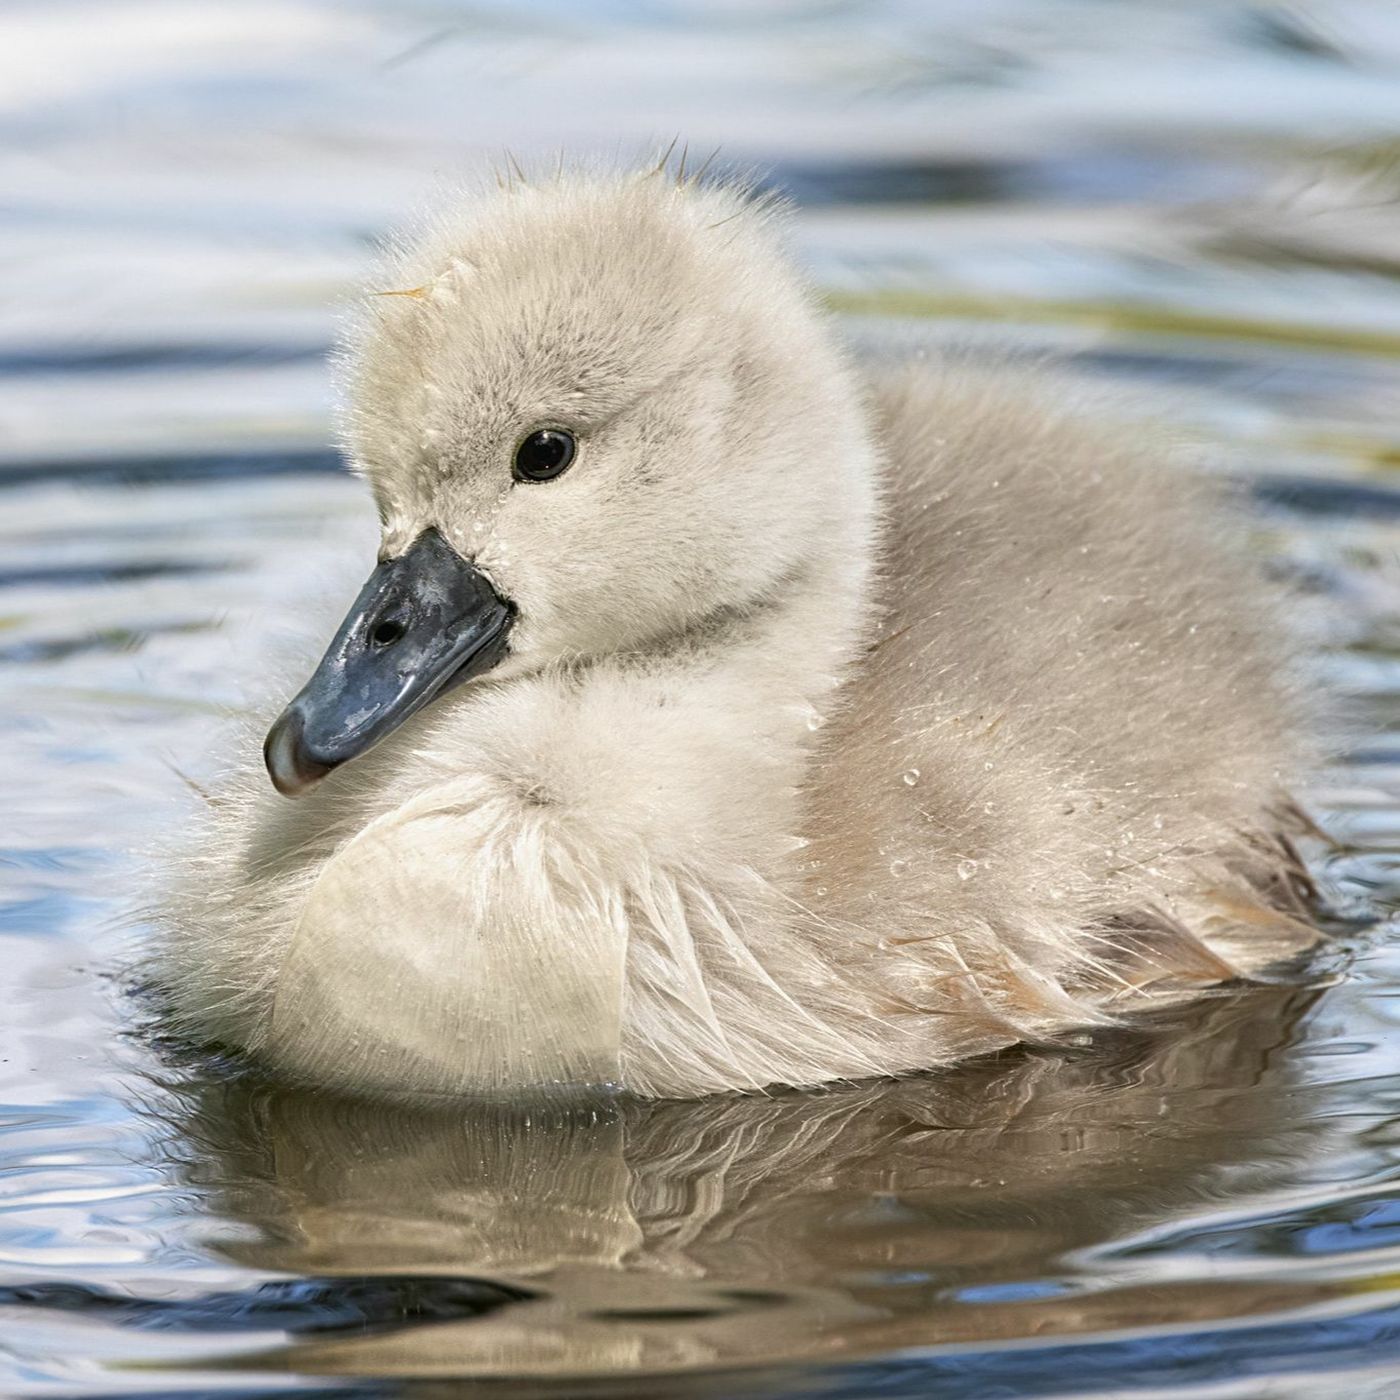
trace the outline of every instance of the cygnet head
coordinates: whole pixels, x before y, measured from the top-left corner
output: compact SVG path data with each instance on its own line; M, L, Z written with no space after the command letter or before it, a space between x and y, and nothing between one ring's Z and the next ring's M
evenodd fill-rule
M443 692L487 672L500 679L554 664L647 648L717 616L750 610L794 587L860 593L868 566L872 505L870 453L856 391L821 317L779 247L773 206L728 186L700 185L657 172L561 175L458 201L392 256L345 347L348 452L373 489L383 526L380 562L316 673L268 736L267 765L279 789L290 795L368 747Z

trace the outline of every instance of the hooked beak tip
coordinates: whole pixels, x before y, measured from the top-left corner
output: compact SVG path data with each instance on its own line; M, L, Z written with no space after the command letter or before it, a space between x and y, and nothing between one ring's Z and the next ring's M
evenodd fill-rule
M304 721L297 708L293 706L284 711L267 735L263 750L265 764L273 785L281 795L290 798L298 797L332 770L331 766L316 761L307 754L304 739Z

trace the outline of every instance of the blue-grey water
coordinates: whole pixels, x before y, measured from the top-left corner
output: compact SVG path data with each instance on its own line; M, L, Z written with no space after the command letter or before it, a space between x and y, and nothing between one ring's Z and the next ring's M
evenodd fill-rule
M0 1396L364 1395L1389 1396L1400 1392L1400 955L1388 923L1400 896L1400 9L1390 0L867 0L498 0L9 0L0 18L0 813ZM387 1112L282 1089L159 1046L115 971L139 936L149 850L183 820L191 781L216 772L219 720L315 599L346 598L370 556L370 512L328 445L331 390L324 359L338 306L385 228L480 161L570 148L628 155L679 132L697 153L760 169L799 203L798 247L861 344L1015 343L1067 357L1089 376L1219 443L1218 467L1249 478L1264 509L1257 547L1304 586L1319 681L1355 697L1355 747L1306 796L1334 845L1314 847L1334 938L1300 983L1231 991L1146 1028L920 1080L803 1096L540 1114Z

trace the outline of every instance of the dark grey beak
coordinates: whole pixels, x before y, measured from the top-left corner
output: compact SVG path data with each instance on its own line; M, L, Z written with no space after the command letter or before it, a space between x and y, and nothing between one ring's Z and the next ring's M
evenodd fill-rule
M490 670L504 657L513 611L479 570L458 554L435 529L428 529L399 557L380 563L371 575L310 680L273 725L263 746L267 769L277 790L288 797L297 795L340 764L364 752L447 689Z

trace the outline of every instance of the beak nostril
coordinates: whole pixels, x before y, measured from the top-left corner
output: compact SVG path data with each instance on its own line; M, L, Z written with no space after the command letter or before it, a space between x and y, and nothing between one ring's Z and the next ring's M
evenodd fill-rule
M380 647L388 646L399 640L404 634L406 629L401 621L391 618L380 620L372 629L369 638L371 644Z

